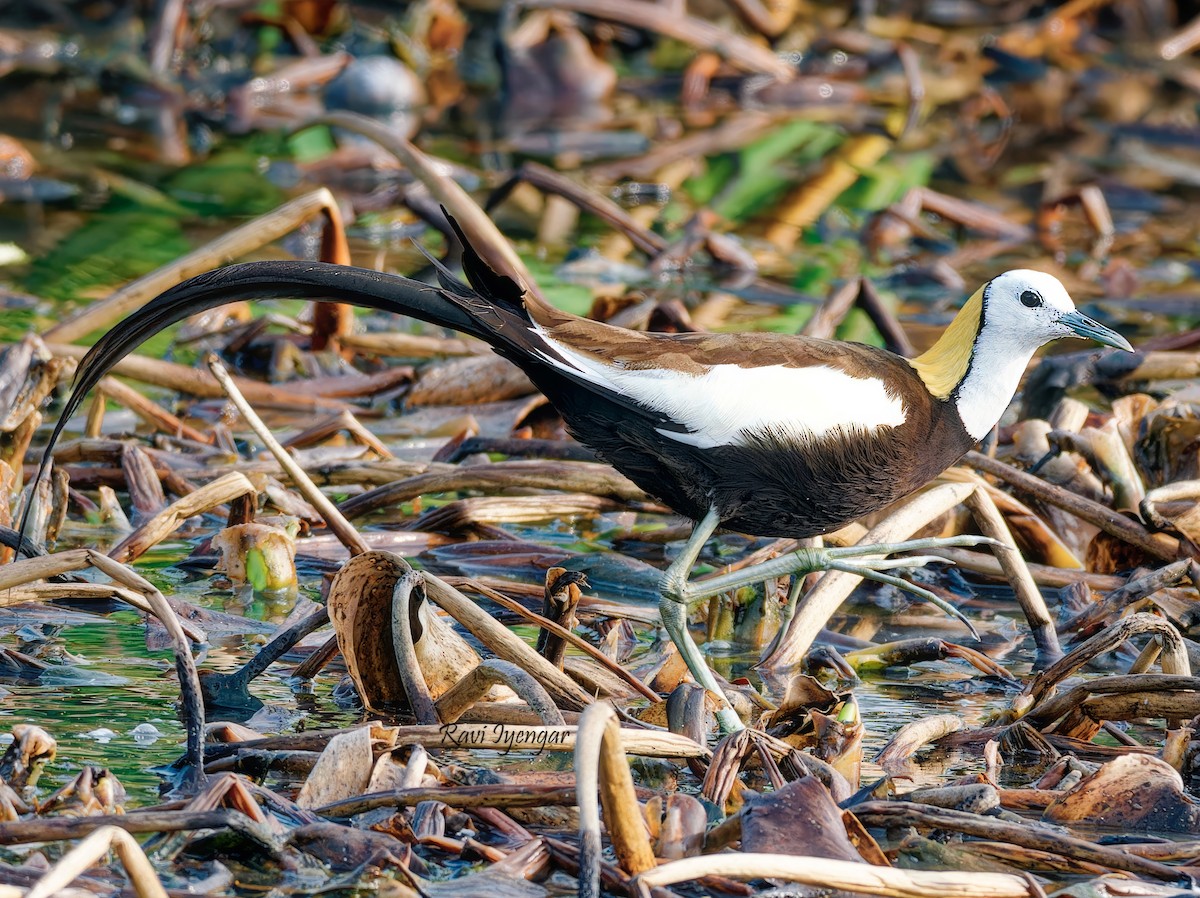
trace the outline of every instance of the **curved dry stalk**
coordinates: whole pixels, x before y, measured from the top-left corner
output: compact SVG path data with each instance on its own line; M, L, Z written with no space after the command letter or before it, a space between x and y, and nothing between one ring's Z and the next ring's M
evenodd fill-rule
M362 538L332 502L319 490L297 462L278 441L247 401L215 354L210 354L206 360L207 366L246 422L269 450L303 496L321 515L326 524L353 556L368 552L369 548Z
M1127 607L1163 589L1178 585L1190 579L1197 579L1193 571L1198 569L1197 562L1189 559L1182 559L1157 569L1144 577L1117 584L1109 593L1068 620L1062 627L1064 632L1086 631L1111 616L1119 614Z
M1096 719L1113 720L1162 717L1191 718L1200 713L1200 679L1187 676L1145 674L1117 675L1091 680L1042 702L1021 719L1042 729L1055 723L1066 714L1079 711Z
M1153 489L1147 492L1139 503L1138 508L1143 518L1159 529L1169 529L1172 523L1160 514L1156 506L1162 503L1185 501L1195 503L1200 497L1200 480L1193 479L1176 481Z
M600 810L620 867L625 871L635 875L654 868L656 864L645 823L638 804L622 740L622 733L615 710L609 703L597 702L587 709L580 721L575 751L576 785L580 824L580 850L579 893L582 898L599 898L601 855Z
M486 694L492 686L500 684L507 686L528 704L546 726L566 726L560 710L555 706L549 695L536 679L516 665L499 659L489 659L482 662L437 700L435 714L444 724L454 723L467 710Z
M542 786L525 783L513 784L502 783L445 787L414 787L369 793L335 802L315 809L315 813L325 817L352 817L381 808L411 808L425 801L439 801L457 809L492 808L497 809L530 808L574 805L576 800L575 788L571 786Z
M1149 613L1140 613L1124 618L1084 642L1056 663L1038 674L1021 695L1014 699L1010 712L1014 719L1027 715L1050 695L1061 682L1101 654L1111 651L1131 637L1148 633L1156 635L1162 641L1163 651L1161 665L1164 673L1190 677L1191 670L1186 647L1178 631L1170 622Z
M25 898L50 898L69 885L96 863L104 858L111 849L115 849L123 865L138 898L167 898L167 894L145 853L135 839L126 831L115 826L106 826L94 831L68 852L25 894Z
M624 666L614 661L577 634L542 615L532 611L523 605L474 578L466 578L461 581L462 586L469 591L477 592L489 600L522 617L546 631L569 643L619 678L644 697L653 702L660 701L660 696L648 687Z
M886 746L880 751L875 760L888 773L894 775L910 769L913 755L923 747L950 733L957 732L965 726L963 720L956 715L942 714L919 719L904 725L896 732Z
M426 593L429 600L441 607L499 657L515 664L531 674L545 687L558 707L570 710L580 710L592 703L592 697L585 692L566 674L540 656L530 646L460 592L427 572L424 576Z
M423 580L419 573L410 569L395 582L391 607L391 631L394 654L399 672L401 684L418 724L435 724L442 720L436 708L418 658L413 631L414 603L422 602L421 588Z
M774 670L798 664L830 617L861 581L860 577L840 572L829 572L800 601L791 620L770 654L757 664L760 669ZM972 484L950 483L940 485L916 497L872 529L859 542L860 546L903 540L935 518L966 500L976 488Z
M378 509L396 505L428 493L523 488L583 493L623 501L647 501L646 494L609 466L592 462L550 461L540 459L536 461L502 461L487 465L430 470L377 487L345 501L339 507L349 517L359 517Z
M525 289L540 295L535 283L524 263L509 242L469 194L454 180L438 168L436 162L394 130L371 118L352 112L339 111L324 114L318 121L358 133L372 140L391 153L428 189L433 196L458 222L482 256L498 273L512 277Z
M812 857L737 852L689 858L670 862L638 875L635 881L646 895L650 888L667 886L712 875L740 879L778 878L810 885L823 889L886 896L890 898L1037 898L1026 878L1014 874L970 872L939 872L880 867L849 861Z
M107 370L111 373L177 392L205 398L220 398L225 395L220 386L210 374L197 368L131 353L123 357ZM243 378L234 378L243 393L254 402L299 411L320 411L335 413L350 407L345 401L275 385ZM84 358L90 348L67 343L53 343L48 346L56 356L78 360Z
M31 558L25 558L0 566L0 592L15 587L82 569L87 566L87 549L73 549L51 555L41 555Z
M172 641L181 694L184 723L187 740L185 753L186 773L182 787L183 791L197 791L205 784L203 742L205 726L205 715L198 673L187 638L177 617L160 591L149 582L128 567L105 555L87 549L87 557L90 564L115 581L144 595L155 615L167 631Z
M130 533L108 553L109 557L121 563L131 562L171 535L187 519L245 495L257 496L257 491L245 475L239 472L230 472L181 498L165 508L144 524Z
M1166 882L1178 882L1187 874L1182 870L1132 855L1119 847L1096 844L1061 831L1022 821L1014 822L957 810L907 802L872 800L853 806L850 811L867 827L900 827L913 826L924 829L940 829L973 837L1002 842L1103 866Z

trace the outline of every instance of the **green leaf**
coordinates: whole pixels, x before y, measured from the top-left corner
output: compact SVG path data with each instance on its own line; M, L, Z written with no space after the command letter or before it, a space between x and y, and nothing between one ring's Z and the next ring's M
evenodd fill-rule
M115 200L66 237L48 253L35 260L22 284L23 289L37 296L63 300L77 300L95 297L118 285L128 282L179 257L190 249L178 221L173 216L142 208L131 208L125 200Z
M260 169L261 155L240 149L228 149L219 152L200 164L181 169L168 178L164 187L166 193L196 213L205 216L251 216L264 214L280 205L285 199L283 191L264 178Z
M287 140L287 147L294 160L302 163L321 159L329 155L336 147L328 126L315 126L303 129L289 136Z
M864 171L862 177L839 197L837 204L841 207L859 211L875 211L883 209L897 202L913 187L925 186L929 183L936 161L932 153L915 153L901 157L889 156Z
M711 204L720 215L732 221L743 221L767 206L796 183L795 167L821 159L842 142L844 136L839 129L827 124L800 120L788 123L749 145L738 154L737 172L712 199Z

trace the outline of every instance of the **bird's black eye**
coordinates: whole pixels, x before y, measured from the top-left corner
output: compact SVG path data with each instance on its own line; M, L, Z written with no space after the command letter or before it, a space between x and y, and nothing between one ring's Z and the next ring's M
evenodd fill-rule
M1020 296L1020 300L1025 307L1033 308L1040 307L1043 303L1043 298L1038 292L1031 290L1025 290Z

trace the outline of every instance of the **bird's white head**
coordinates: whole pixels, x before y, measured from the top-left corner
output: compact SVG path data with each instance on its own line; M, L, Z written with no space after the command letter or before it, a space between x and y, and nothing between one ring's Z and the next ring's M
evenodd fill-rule
M975 341L977 351L983 344L1003 353L1031 353L1042 345L1058 338L1075 336L1090 339L1114 347L1131 350L1129 343L1117 333L1079 313L1062 283L1052 275L1035 270L1017 269L1001 274L983 288L980 328Z
M1006 409L1034 352L1041 346L1058 338L1077 336L1129 351L1133 348L1120 334L1079 313L1062 283L1051 274L1023 269L1008 271L990 281L966 303L954 321L931 350L912 362L932 394L954 402L968 432L978 440L987 434Z

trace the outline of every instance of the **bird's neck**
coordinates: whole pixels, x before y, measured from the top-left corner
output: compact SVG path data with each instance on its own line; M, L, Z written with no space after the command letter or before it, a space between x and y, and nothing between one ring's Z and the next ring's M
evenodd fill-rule
M967 432L976 440L982 440L998 422L1011 402L1034 351L1014 352L1011 347L991 345L984 342L976 347L967 373L952 394L951 399Z
M968 301L932 348L910 362L931 394L936 398L953 404L968 434L977 440L981 439L995 426L1013 398L1036 345L1027 347L999 334L990 334L995 339L979 339L985 324L985 288L981 288Z

